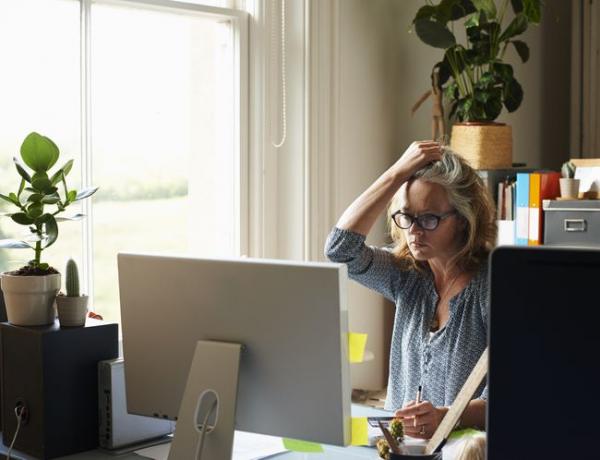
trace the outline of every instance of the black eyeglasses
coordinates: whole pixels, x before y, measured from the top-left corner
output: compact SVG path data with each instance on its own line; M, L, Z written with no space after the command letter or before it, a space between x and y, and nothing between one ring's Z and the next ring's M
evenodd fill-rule
M440 221L456 213L456 209L440 215L428 213L417 216L413 216L402 211L398 211L391 215L392 219L397 226L402 229L407 229L411 227L414 221L421 229L430 231L434 230L439 226Z

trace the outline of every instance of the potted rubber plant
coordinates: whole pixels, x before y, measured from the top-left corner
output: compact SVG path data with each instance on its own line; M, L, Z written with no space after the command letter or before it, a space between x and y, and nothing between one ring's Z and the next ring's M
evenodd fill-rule
M59 294L56 298L57 310L59 322L61 326L73 327L86 325L85 324L87 314L88 296L80 293L79 276L77 264L73 259L69 259L66 265L65 272L65 286L66 294Z
M442 57L433 67L432 73L449 109L448 119L454 123L451 136L451 147L470 161L473 167L482 169L512 167L512 131L510 126L495 122L504 108L510 112L517 110L523 99L523 90L516 77L512 65L505 62L506 52L516 52L523 63L528 61L530 53L528 45L518 37L527 30L530 24L540 24L543 0L443 0L438 3L429 1L417 11L413 24L416 35L426 44L444 51ZM460 44L455 33L464 28L465 42Z
M0 194L0 198L14 206L15 211L2 214L26 228L24 237L20 239L0 239L0 248L33 250L34 256L28 264L14 271L2 273L0 279L1 286L5 301L8 321L14 325L31 326L51 324L56 318L55 299L61 285L61 277L58 271L42 260L43 251L55 243L59 234L58 221L77 221L85 216L81 214L59 217L71 204L89 197L97 191L97 186L78 191L67 186L66 178L73 166L73 159L69 161L52 173L50 171L57 162L60 154L58 146L49 138L32 131L24 140L20 149L21 158L24 164L14 157L15 168L20 178L20 184L16 192Z

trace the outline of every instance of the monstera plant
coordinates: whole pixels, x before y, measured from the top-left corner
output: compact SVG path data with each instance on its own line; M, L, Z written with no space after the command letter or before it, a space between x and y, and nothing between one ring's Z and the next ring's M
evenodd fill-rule
M54 172L50 171L58 161L60 153L55 143L48 137L32 132L23 141L20 151L23 163L14 157L15 167L20 179L20 185L16 191L0 195L1 199L11 204L13 211L2 214L26 228L23 239L0 239L0 248L33 250L33 257L27 265L11 272L2 273L1 285L5 300L9 322L20 325L39 325L54 322L54 299L60 286L60 274L47 263L42 261L42 252L55 243L59 234L58 221L80 220L84 215L59 216L72 204L88 197L97 192L97 187L89 188L79 191L69 188L66 179L73 166L73 160L68 161Z
M530 24L539 24L541 20L542 0L443 0L437 4L428 0L417 12L413 22L416 34L426 44L443 50L443 58L432 69L439 74L438 83L444 90L444 95L450 106L450 117L460 121L494 121L500 114L503 107L513 113L520 105L523 98L523 90L516 77L512 66L504 61L507 52L516 52L523 63L528 60L530 52L528 45L519 38L528 28ZM464 29L465 42L460 44L456 34L459 29Z
M489 169L508 168L512 166L512 127L503 123L494 122L505 108L510 112L517 110L523 99L523 90L515 75L513 66L505 61L508 53L516 53L522 62L527 62L530 54L529 46L519 37L528 29L530 24L540 24L542 12L542 0L441 0L438 4L428 0L417 12L413 22L416 35L426 44L444 51L441 60L433 65L431 80L434 86L430 93L438 95L438 107L442 106L442 93L449 111L448 119L453 122L451 138L451 147L477 169ZM443 110L439 109L434 115L434 121L443 120Z

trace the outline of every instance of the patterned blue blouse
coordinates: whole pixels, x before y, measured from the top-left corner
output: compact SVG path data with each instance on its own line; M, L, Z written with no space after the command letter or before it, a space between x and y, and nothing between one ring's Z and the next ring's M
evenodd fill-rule
M418 386L422 385L422 400L428 400L435 406L450 406L487 345L488 279L485 264L464 289L449 301L449 317L445 326L430 336L429 329L438 300L432 274L400 269L395 262L389 250L367 246L363 235L336 227L331 232L325 245L325 254L332 262L346 263L350 278L380 293L395 304L396 308L390 354L388 389L385 406L386 410L396 410L415 398ZM487 400L487 389L482 385L475 395Z

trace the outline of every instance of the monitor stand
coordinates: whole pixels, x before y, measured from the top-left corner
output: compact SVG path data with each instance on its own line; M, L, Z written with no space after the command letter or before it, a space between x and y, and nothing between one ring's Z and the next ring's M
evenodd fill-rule
M234 423L238 381L241 344L211 341L198 341L196 347L187 382L180 406L174 437L167 460L230 460L232 455L234 432ZM201 456L198 456L203 427L207 420Z

